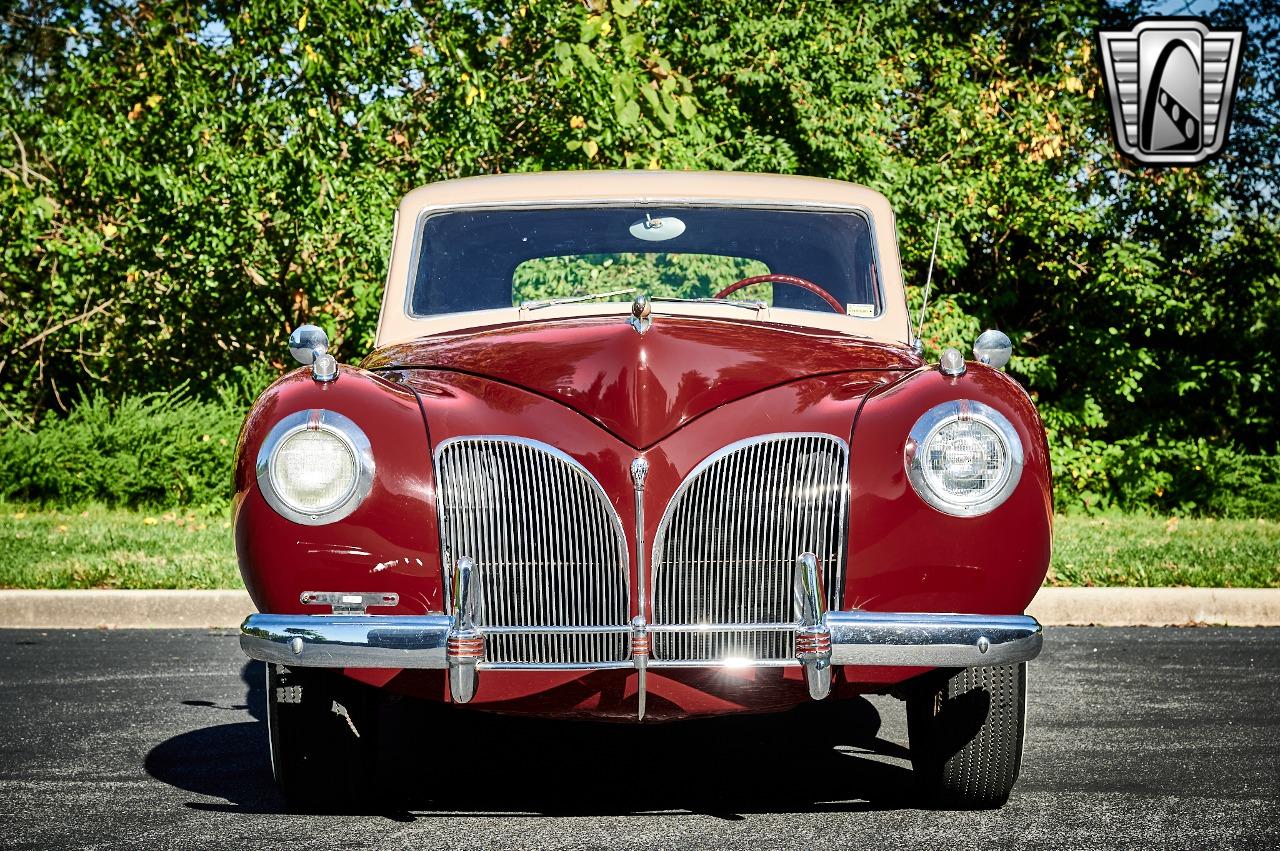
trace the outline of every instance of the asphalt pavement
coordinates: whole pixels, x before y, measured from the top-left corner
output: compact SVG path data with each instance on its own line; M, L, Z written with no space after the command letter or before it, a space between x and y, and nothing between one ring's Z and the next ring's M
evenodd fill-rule
M402 799L380 811L356 815L290 815L272 786L266 749L261 667L241 657L234 633L214 631L0 631L0 848L538 848L960 848L1275 847L1280 840L1280 629L1051 628L1030 676L1029 730L1021 779L1009 803L999 811L966 813L920 809L912 787L902 705L891 697L820 705L796 714L638 727L521 721L454 711L424 713L416 726L428 749L413 756Z

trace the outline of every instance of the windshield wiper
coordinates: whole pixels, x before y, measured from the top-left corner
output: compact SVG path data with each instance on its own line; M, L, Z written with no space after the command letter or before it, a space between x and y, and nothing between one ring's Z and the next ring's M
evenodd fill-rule
M536 310L551 306L581 302L590 300L630 294L635 292L635 288L627 288L613 291L537 301L522 301L519 308L524 311Z
M767 308L769 304L758 300L740 300L724 298L705 297L691 298L653 296L650 301L658 302L703 303L740 307L757 311Z

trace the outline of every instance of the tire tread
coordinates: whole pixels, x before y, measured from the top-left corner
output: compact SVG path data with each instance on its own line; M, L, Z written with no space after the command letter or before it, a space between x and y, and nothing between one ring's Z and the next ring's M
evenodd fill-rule
M1026 663L961 669L942 680L936 677L926 680L924 688L908 698L908 722L913 765L928 794L940 805L962 808L987 808L1001 806L1007 799L1020 773L1025 731Z

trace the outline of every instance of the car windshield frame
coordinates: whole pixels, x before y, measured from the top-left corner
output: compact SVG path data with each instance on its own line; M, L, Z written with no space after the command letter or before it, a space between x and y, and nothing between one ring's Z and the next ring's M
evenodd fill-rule
M430 321L474 314L514 311L524 313L518 305L486 305L469 309L424 313L414 308L423 262L422 252L426 249L426 224L431 217L458 212L489 212L555 210L633 209L643 214L646 209L667 214L673 211L716 208L794 213L857 215L863 223L869 256L869 284L874 310L868 314L825 312L827 316L844 318L853 322L863 322L882 319L886 312L888 293L883 277L880 249L875 219L870 209L863 204L826 202L746 201L734 199L700 198L696 200L677 200L664 197L620 198L615 199L518 202L489 202L431 205L420 209L415 216L403 305L404 315L411 320ZM770 305L767 309L785 311L789 314L820 314L824 311L786 305ZM603 313L611 312L610 307L631 302L592 301ZM670 307L678 307L680 301L662 302ZM790 274L786 269L771 270L777 274ZM662 242L653 245L660 250Z

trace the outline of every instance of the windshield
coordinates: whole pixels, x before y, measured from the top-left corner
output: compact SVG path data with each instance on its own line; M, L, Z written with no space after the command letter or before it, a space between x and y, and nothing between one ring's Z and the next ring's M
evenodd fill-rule
M721 206L677 207L610 206L447 211L425 218L410 305L413 315L424 316L499 308L584 295L607 294L614 300L631 300L617 291L632 289L654 297L707 298L742 278L771 273L803 277L828 291L852 316L873 317L881 308L868 220L859 213L759 209ZM730 298L763 302L776 307L831 312L831 307L816 295L798 287L765 283L738 290Z

